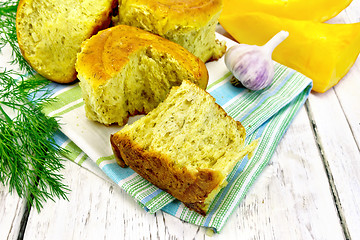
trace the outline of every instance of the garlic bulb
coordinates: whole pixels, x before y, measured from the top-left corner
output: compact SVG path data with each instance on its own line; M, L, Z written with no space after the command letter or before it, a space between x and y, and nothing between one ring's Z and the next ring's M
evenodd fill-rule
M229 48L225 55L225 62L226 66L232 73L234 77L231 81L232 84L236 86L241 85L251 90L259 90L263 89L271 84L274 76L274 65L272 59L272 53L277 46L288 37L289 33L285 31L281 31L277 34L264 45L262 46L243 44L236 45Z

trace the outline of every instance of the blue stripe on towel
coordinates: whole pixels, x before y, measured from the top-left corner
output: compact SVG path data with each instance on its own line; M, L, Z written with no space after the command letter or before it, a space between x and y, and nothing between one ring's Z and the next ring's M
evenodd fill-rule
M122 180L134 174L134 171L130 168L122 168L116 163L110 163L103 166L102 169L105 173L106 174L117 184Z
M216 99L216 103L222 106L246 89L242 88L239 88L235 87L228 81L222 85L221 86L209 91L210 94Z

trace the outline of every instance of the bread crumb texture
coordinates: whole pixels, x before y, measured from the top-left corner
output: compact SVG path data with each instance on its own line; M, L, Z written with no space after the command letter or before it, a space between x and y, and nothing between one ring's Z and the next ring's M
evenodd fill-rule
M73 82L76 78L75 63L77 54L80 50L81 43L99 30L109 26L111 19L111 13L116 1L112 0L55 1L37 0L21 0L18 7L16 21L17 36L20 48L24 57L37 72L50 80L61 83Z
M225 53L226 49L225 42L221 42L215 39L215 30L222 8L222 0L184 0L180 1L174 0L119 0L119 9L118 24L123 24L137 27L156 34L175 42L182 46L205 62L219 59Z
M202 214L206 214L209 205L219 191L227 184L226 178L238 161L253 150L254 145L245 148L244 143L246 134L243 125L226 114L222 108L215 103L215 99L205 91L185 80L180 87L173 87L166 100L144 117L125 127L111 137L112 145L119 164L123 167L127 165L158 187L168 192L181 201L190 208Z
M138 114L145 114L149 112L165 99L172 86L179 86L184 79L191 81L205 89L208 81L208 74L205 64L199 59L177 44L153 34L131 26L119 25L100 32L85 42L79 55L76 65L84 99L87 118L108 125L114 123L124 125L130 116Z

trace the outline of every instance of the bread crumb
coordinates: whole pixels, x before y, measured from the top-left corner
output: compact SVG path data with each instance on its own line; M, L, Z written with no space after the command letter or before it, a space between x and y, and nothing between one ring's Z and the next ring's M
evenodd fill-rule
M212 228L207 228L205 234L210 237L213 237L214 233L215 235L215 230Z

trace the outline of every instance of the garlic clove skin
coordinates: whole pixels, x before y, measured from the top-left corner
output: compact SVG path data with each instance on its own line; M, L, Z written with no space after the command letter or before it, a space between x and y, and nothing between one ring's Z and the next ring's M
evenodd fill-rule
M225 54L225 58L224 59L226 67L232 72L231 70L233 69L236 62L234 59L238 58L236 57L238 56L248 48L248 45L244 44L240 44L233 46L228 49Z
M254 91L263 89L271 84L273 78L274 70L273 63L271 58L260 46L255 46L249 47L249 45L244 45L240 44L232 49L229 49L229 55L225 56L225 61L226 65L231 71L236 79L238 79L244 87Z
M272 59L272 53L276 46L282 42L288 36L288 32L282 31L277 34L268 42L262 46L253 45L241 44L236 45L229 48L225 55L225 64L227 68L231 71L236 79L245 87L249 89L254 91L263 89L270 85L272 82L274 74L274 65Z

